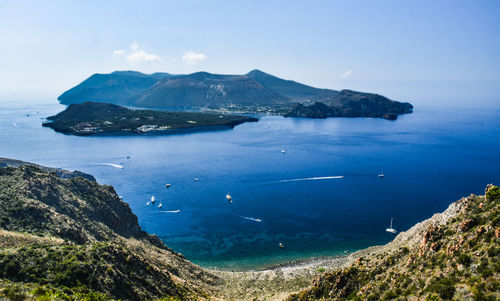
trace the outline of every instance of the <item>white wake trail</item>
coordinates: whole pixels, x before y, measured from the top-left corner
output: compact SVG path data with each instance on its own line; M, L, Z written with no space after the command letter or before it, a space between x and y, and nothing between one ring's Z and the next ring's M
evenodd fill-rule
M109 166L121 169L124 169L124 166L116 164L108 163L90 163L96 165L100 165Z
M250 217L240 216L241 218L246 219L252 221L258 222L262 222L262 220L258 218L254 218Z
M278 181L283 183L286 182L304 181L322 180L337 179L341 179L345 177L343 176L327 176L323 177L316 177L302 178L283 180Z

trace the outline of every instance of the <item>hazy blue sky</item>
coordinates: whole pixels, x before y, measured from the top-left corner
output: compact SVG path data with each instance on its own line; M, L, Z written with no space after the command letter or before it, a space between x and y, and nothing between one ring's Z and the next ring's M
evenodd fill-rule
M129 69L150 72L188 73L202 70L215 73L241 74L257 68L275 75L320 87L338 89L346 88L377 92L398 100L419 101L455 101L493 99L500 96L500 1L268 1L17 1L1 0L0 8L0 98L53 98L93 74Z

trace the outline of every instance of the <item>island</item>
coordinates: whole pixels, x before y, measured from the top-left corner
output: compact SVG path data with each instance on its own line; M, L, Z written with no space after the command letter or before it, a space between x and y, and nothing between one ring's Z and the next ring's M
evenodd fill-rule
M118 133L135 134L143 134L147 133L162 134L168 134L177 132L181 130L200 131L234 127L245 122L254 122L259 120L257 118L246 116L219 114L214 113L165 111L132 109L108 103L86 102L79 104L71 104L63 111L54 116L47 117L48 122L43 123L43 126L51 128L60 133L82 136L86 136L98 134L114 134Z
M154 108L182 110L202 110L217 113L251 113L280 115L288 117L320 118L335 117L371 117L395 120L399 115L412 113L413 107L410 103L391 100L381 95L350 90L336 90L316 88L290 80L286 80L258 70L254 70L242 75L214 74L203 72L189 74L177 74L163 73L145 74L134 71L118 71L108 74L95 74L59 96L58 100L63 104L76 104L89 101L109 103L138 108Z
M500 249L500 189L493 185L487 185L484 196L471 195L454 202L445 210L399 234L388 244L364 249L342 257L317 259L303 263L299 262L261 271L236 272L208 269L196 265L169 248L156 236L142 230L135 215L127 203L120 199L114 188L75 174L69 177L53 172L56 169L16 160L2 159L0 167L0 298L8 300L279 300L408 300L498 300Z
M284 116L289 117L319 118L336 117L362 117L383 118L389 120L396 120L399 115L411 113L413 109L412 105L408 103L401 103L392 101L381 95L369 93L361 93L349 90L341 90L335 99L328 104L321 102L316 102L311 105L304 105L300 103L295 104Z

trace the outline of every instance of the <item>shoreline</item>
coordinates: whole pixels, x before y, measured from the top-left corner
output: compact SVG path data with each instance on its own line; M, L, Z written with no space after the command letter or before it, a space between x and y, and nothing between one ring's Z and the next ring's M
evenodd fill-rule
M252 269L244 271L233 271L210 268L203 268L222 279L224 283L218 290L218 296L224 300L284 300L291 294L299 291L312 285L314 279L327 272L343 268L351 264L358 258L372 252L381 247L377 245L362 249L347 255L327 256L306 258L279 264L273 264L266 266L261 269Z

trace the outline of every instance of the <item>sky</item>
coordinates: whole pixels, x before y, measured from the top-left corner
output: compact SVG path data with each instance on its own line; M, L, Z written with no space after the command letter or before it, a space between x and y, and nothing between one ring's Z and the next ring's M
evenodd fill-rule
M94 73L107 73L117 70L137 70L143 72L191 73L198 71L229 74L244 74L255 69L317 87L341 90L345 88L382 94L396 100L446 104L479 102L483 100L500 102L500 1L425 1L384 0L378 1L257 1L188 1L19 1L1 0L0 5L0 99L53 99Z

